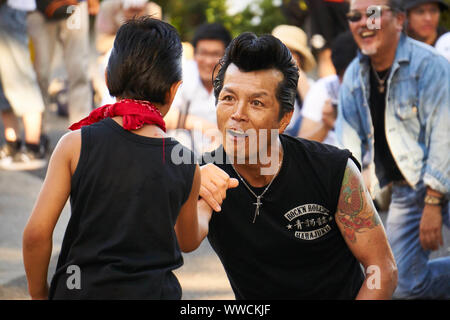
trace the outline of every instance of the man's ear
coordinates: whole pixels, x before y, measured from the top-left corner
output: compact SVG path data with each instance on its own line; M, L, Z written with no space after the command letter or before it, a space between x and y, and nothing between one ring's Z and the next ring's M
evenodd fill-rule
M182 80L179 81L174 83L173 83L169 91L167 92L166 97L166 105L170 106L172 103L174 99L176 94L179 87L182 83Z
M105 71L104 74L106 86L108 87L107 74L107 70L105 67ZM108 89L109 91L109 88Z
M406 13L402 12L398 12L396 15L396 19L397 23L396 27L398 31L402 31L405 28L407 21Z
M282 134L285 130L286 128L289 124L293 115L293 111L289 111L284 114L280 121L279 128L279 133Z

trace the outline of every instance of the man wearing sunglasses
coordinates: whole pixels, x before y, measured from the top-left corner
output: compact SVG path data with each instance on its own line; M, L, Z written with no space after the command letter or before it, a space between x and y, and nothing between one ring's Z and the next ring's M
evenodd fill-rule
M450 169L448 157L450 150L450 64L433 49L407 37L402 30L406 17L400 0L352 0L348 17L351 31L361 51L346 71L341 89L336 132L339 142L360 159L369 154L371 161L371 192L374 197L380 188L391 184L393 192L387 220L387 234L399 269L399 281L394 297L401 298L450 298L450 256L430 261L429 254L443 245L442 234L443 223L450 227L448 199L450 192Z

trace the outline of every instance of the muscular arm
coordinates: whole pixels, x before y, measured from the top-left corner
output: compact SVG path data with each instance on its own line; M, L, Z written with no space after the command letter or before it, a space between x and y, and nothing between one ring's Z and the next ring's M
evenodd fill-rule
M366 272L366 278L358 294L357 299L390 299L396 287L397 275L396 264L383 227L380 219L367 190L358 169L352 160L349 159L342 183L336 215L336 222L349 248L358 261L363 265Z

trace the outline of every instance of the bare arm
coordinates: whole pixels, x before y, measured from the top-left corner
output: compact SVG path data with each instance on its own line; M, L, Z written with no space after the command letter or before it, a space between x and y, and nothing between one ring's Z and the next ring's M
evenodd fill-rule
M195 171L193 185L188 199L182 207L175 226L175 230L180 247L183 252L189 252L195 250L201 243L208 233L209 220L211 219L212 209L208 206L204 200L198 200L201 179L199 166L197 166Z
M311 119L306 116L303 119L299 134L299 137L320 142L323 142L327 136L330 130L333 130L337 114L335 108L333 107L330 98L325 103L322 110L322 121L318 122Z
M300 131L298 136L302 138L319 142L323 142L327 136L329 131L329 129L324 126L322 122L317 122L306 117L304 117L301 124Z
M357 299L390 299L396 287L397 277L397 271L396 264L383 227L380 219L356 165L349 159L342 183L342 186L336 216L337 224L349 248L356 258L364 267L366 271L366 278L358 294Z
M77 165L81 146L81 138L80 131L76 131L65 135L59 142L55 149L50 160L47 174L31 215L23 233L23 252L24 264L28 282L28 289L32 299L47 299L48 293L47 275L49 262L52 250L52 242L53 230L66 203L70 193L71 185L71 177Z

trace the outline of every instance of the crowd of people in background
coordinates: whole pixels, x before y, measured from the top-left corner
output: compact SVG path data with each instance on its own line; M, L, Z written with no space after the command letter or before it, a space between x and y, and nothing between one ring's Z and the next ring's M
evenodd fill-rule
M349 149L362 165L364 180L379 208L389 209L387 232L399 269L399 281L396 296L400 298L450 298L450 257L435 261L429 260L429 253L442 245L442 224L450 224L447 199L450 193L449 139L450 107L450 33L439 24L441 13L449 9L444 0L315 0L307 2L309 15L298 15L298 10L285 10L288 24L273 26L272 34L289 49L299 69L299 78L295 105L291 121L285 134ZM148 15L164 21L164 13L157 1L137 0L75 0L73 13L52 18L49 8L44 10L33 0L0 0L0 110L4 128L4 143L0 150L0 170L32 170L45 167L50 150L45 121L51 102L49 93L55 48L60 45L66 72L68 125L76 122L101 105L114 103L117 97L110 96L105 80L105 71L117 31L124 22L133 17ZM218 65L232 39L231 32L219 23L206 23L197 27L192 41L183 43L183 82L165 119L167 127L175 138L197 155L216 149L221 142L216 139L217 123L213 80ZM95 69L90 68L89 14L95 16ZM365 10L372 5L378 6L382 29L377 31L367 27L372 15ZM306 1L288 1L293 8ZM389 194L388 199L377 197L383 190ZM21 137L19 120L23 121L24 137Z
M49 148L48 137L45 133L45 115L51 103L50 90L53 64L56 47L60 45L67 76L62 85L67 98L65 102L58 104L58 113L67 116L70 124L79 119L93 108L115 102L115 97L110 96L104 80L104 73L117 30L128 19L145 15L163 20L162 7L155 2L146 0L91 0L75 1L76 7L68 14L59 18L49 17L37 7L35 0L3 1L0 13L3 17L1 25L2 57L0 102L6 142L0 150L0 167L5 170L32 170L45 166ZM346 15L349 9L349 0L322 1L289 1L284 10L289 25L274 26L272 34L283 42L291 51L300 69L300 75L295 109L287 134L338 146L334 136L334 123L336 119L339 90L346 67L356 55L357 48L350 34ZM212 74L231 39L231 32L218 23L210 24L206 23L198 28L192 40L184 43L184 83L166 120L168 127L177 138L198 154L214 149L218 145L213 133L216 126L214 99L212 92ZM436 47L440 53L449 59L450 36L445 28L439 25L440 13L448 8L444 1L404 1L408 19L404 30L410 37ZM89 15L95 16L94 30L95 40L95 68L90 68ZM23 118L24 138L20 137L19 118ZM307 6L307 10L298 10L303 5ZM17 77L6 76L13 72Z

